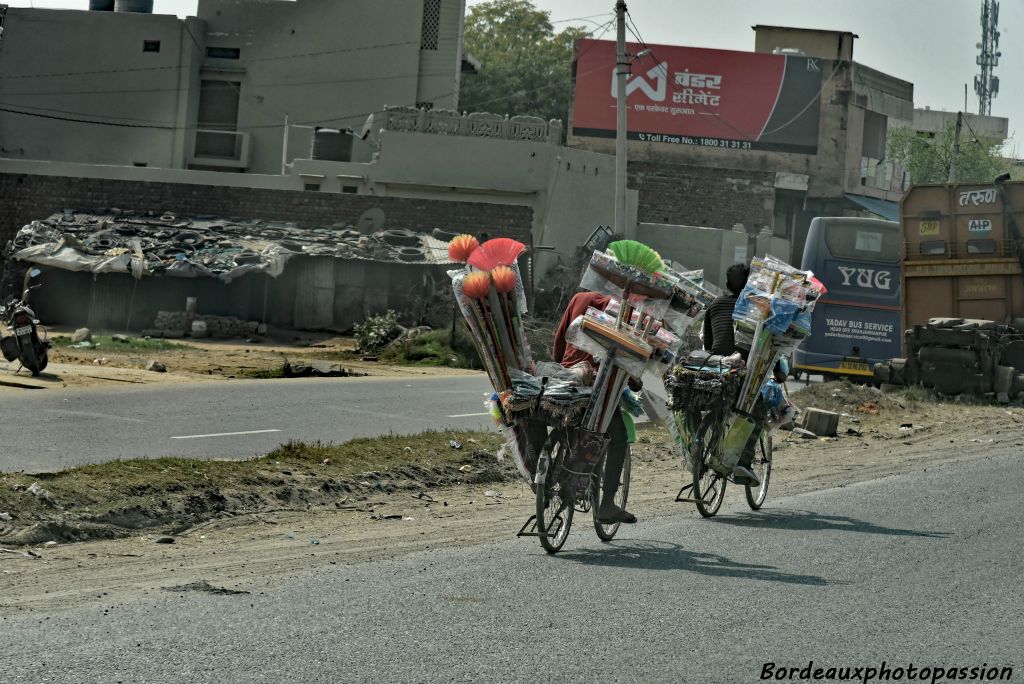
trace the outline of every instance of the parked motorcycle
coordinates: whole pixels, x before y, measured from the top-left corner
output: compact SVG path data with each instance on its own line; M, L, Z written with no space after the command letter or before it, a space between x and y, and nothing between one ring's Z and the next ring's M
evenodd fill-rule
M39 334L40 326L34 312L29 306L28 301L31 290L39 285L30 286L31 279L38 277L41 273L40 269L32 268L26 273L21 300L13 297L0 309L3 321L11 331L11 335L0 339L0 350L7 361L11 362L17 360L36 377L46 368L48 361L48 351L50 344L46 337L45 327L43 330L43 338Z

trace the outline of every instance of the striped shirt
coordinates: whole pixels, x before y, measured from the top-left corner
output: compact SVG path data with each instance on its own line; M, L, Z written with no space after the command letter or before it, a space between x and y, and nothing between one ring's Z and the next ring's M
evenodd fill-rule
M703 335L704 349L714 354L728 356L736 352L737 348L735 342L732 315L738 296L730 294L716 298L709 306L706 311L704 320Z

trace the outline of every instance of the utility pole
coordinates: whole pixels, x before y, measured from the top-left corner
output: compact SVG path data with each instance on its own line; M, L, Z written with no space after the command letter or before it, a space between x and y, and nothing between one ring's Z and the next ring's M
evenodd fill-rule
M615 205L614 230L616 234L629 238L633 237L631 229L630 235L626 235L627 141L626 100L627 100L626 83L629 70L629 60L626 52L625 37L626 31L625 24L626 0L617 0L615 7L617 29L616 46L616 130Z
M963 112L958 112L955 127L953 152L951 157L948 183L955 183L957 179L957 163L960 152L960 142L963 119Z
M286 112L284 120L284 125L282 149L281 175L286 175L287 171L287 162L289 142L289 117Z

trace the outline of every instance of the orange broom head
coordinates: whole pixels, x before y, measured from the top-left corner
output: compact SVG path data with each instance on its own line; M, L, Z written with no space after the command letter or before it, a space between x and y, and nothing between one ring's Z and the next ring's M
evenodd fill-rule
M479 269L488 271L500 266L511 266L526 249L525 244L509 238L494 238L482 244L479 249L473 252L468 259L469 264Z
M515 272L510 268L506 266L498 266L490 272L496 291L503 294L511 292L516 287L518 279Z
M465 276L463 280L463 292L468 297L479 300L486 298L488 296L491 284L491 278L489 273L480 271L476 271Z
M452 239L449 244L448 250L449 258L453 261L461 263L466 263L469 257L479 246L479 242L474 236L466 234L461 234Z

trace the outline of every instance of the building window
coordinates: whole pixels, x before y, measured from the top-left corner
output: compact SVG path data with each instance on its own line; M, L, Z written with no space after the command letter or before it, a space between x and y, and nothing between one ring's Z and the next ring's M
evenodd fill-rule
M304 191L311 191L315 192L320 190L320 183L304 183Z
M441 0L423 0L423 10L421 44L421 50L438 50L441 4Z
M240 48L216 47L211 46L206 49L207 57L219 59L232 59L236 60L240 58Z
M161 44L159 40L143 40L143 52L160 52L160 46Z
M202 156L227 159L238 159L240 154L239 146L241 139L237 132L239 102L240 82L215 80L202 80L200 85L199 106L197 121L199 129L196 133L196 156Z
M357 186L349 186L345 185L347 186L342 186L342 193L355 194L359 191Z

